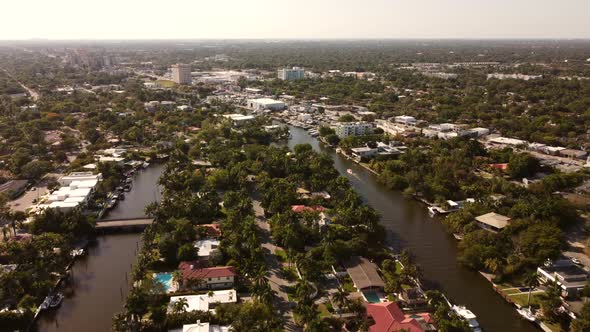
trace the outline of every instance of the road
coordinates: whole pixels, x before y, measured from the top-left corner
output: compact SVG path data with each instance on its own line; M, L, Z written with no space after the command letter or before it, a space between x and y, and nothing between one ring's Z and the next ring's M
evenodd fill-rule
M294 322L292 309L295 304L290 301L286 292L286 287L294 286L294 283L290 282L283 277L281 273L281 264L275 254L277 247L272 243L270 233L270 226L264 215L264 211L258 200L253 200L253 205L257 224L260 229L261 236L260 239L262 248L264 249L265 259L269 270L267 275L267 279L275 295L275 303L283 315L285 322L284 331L303 331Z
M21 87L27 91L33 100L33 101L37 101L39 98L39 93L32 89L26 86L22 83L14 78L7 70L3 69L2 69L7 75L8 76L18 83Z

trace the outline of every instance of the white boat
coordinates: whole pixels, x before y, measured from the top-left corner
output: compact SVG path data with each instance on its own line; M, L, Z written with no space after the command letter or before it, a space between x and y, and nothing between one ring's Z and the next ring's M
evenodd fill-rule
M452 308L455 313L461 317L466 320L470 327L474 332L482 332L482 329L480 327L475 314L469 310L464 306L453 305Z
M463 240L463 236L457 233L453 233L454 238L459 241Z
M143 162L142 167L143 168L145 169L148 168L150 164L147 162Z
M351 175L353 175L354 174L352 170L353 169L347 169L347 173Z
M76 257L83 256L85 253L84 249L80 248L82 249L75 249L71 251L71 255L72 257Z
M526 307L528 308L523 308L517 309L517 312L526 319L532 322L534 322L536 321L536 317L530 307Z

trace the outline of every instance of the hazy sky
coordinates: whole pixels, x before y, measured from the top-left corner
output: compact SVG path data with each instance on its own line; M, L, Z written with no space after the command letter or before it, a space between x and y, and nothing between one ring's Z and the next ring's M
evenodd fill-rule
M176 38L496 38L516 38L520 37L543 38L590 38L590 0L226 0L101 0L97 1L81 0L2 0L0 22L0 40L7 39L47 38L56 39L153 39Z

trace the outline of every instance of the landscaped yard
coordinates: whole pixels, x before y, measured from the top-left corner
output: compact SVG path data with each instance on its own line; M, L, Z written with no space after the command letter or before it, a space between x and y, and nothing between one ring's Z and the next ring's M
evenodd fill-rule
M523 292L525 293L522 293L510 295L507 297L516 303L522 306L527 306L528 304L528 292ZM542 297L545 293L544 291L533 291L531 294L531 305L535 307L539 307L540 305L540 301Z

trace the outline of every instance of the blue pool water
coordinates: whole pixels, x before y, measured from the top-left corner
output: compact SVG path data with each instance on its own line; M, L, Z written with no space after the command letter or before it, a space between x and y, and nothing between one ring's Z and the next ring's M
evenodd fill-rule
M154 278L165 286L166 290L166 291L170 291L172 284L172 273L167 272L165 273L156 273L154 277Z
M363 292L364 297L366 298L368 302L373 303L379 303L381 302L379 297L377 293L373 291L365 291L367 292Z

